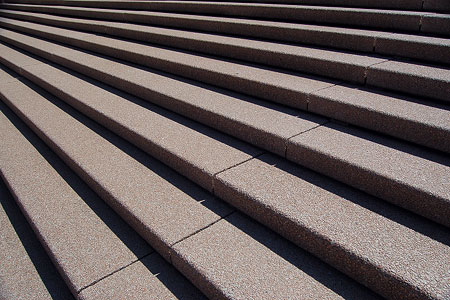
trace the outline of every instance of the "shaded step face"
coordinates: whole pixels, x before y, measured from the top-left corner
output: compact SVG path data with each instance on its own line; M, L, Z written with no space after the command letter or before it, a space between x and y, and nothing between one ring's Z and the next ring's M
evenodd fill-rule
M414 201L406 201L401 193L396 193L397 190L384 190L382 185L371 185L360 178L353 179L343 176L336 178L337 175L329 171L328 167L323 166L314 170L338 179L355 187L371 193L384 199L400 205L417 213L433 219L439 222L446 222L446 210L448 206L448 196L445 192L445 187L421 186L411 173L407 173L406 179L400 183L402 190L408 191ZM328 155L334 151L332 147L336 144L328 144L324 141L324 149L326 162L334 165L338 163L342 165L347 163L352 170L358 170L359 174L365 173L364 178L369 178L371 182L375 182L382 181L397 185L395 177L391 174L380 172L376 170L375 159L370 158L368 166L365 166L365 162L359 160L354 157L344 158L343 154L338 156ZM395 164L396 168L400 170L404 164L412 165L414 169L421 164L421 160L407 153L403 154L389 147L385 148L377 146L377 143L357 136L352 138L350 134L345 133L346 129L341 129L331 136L336 137L339 131L343 132L343 136L359 144L364 144L371 149L369 153L375 157L381 157L387 153L392 153L387 156L394 156L399 158ZM78 59L69 58L69 63L76 68L80 66L79 64L86 60L86 57L93 57L90 61L83 64L81 71L87 67L89 71L88 75L92 76L92 72L98 72L103 68L108 68L100 75L95 77L111 76L108 70L115 70L111 67L105 67L112 62L102 59L95 63L98 67L93 69L93 59L98 59L85 53L81 53L69 48L60 48L73 54ZM296 159L303 156L295 153L308 153L308 158L319 154L306 143L296 142L297 139L302 139L304 135L301 134L291 140L285 138L284 141L288 143L288 159L312 168L315 166L307 160ZM448 172L444 164L441 166L437 164L437 172L433 166L426 169L429 171L420 171L421 178L446 178ZM145 71L139 78L139 83L131 89L130 79L120 79L118 83L117 79L113 78L109 84L126 84L121 88L125 90L136 91L136 86L143 86L140 83L145 77ZM212 117L218 113L213 113L211 118L200 119L193 114L187 116L201 121L220 130L229 130L230 128L226 126L218 126L217 123L211 122L217 120ZM113 75L123 77L123 74L133 73L133 78L136 78L136 72L143 72L141 70L122 65L115 65L126 68L127 72L121 72L121 75ZM426 209L423 209L423 202L419 201L420 197L424 197L432 205ZM309 135L322 132L317 129L313 129L305 134ZM149 96L143 96L150 101L154 100L154 93ZM156 103L164 105L168 103L166 98L162 101ZM41 41L43 46L42 49L52 46ZM425 160L425 165L430 166L434 164ZM57 48L53 44L52 49L53 54ZM55 55L49 56L45 54L49 59L54 59ZM282 149L281 154L284 155L284 144L282 143ZM341 144L344 150L349 144ZM210 178L215 172L205 175ZM211 185L202 185L211 190ZM235 123L237 125L246 123L242 121ZM177 109L175 105L167 108L172 109ZM237 133L230 131L225 132L235 135ZM375 139L385 139L380 136ZM443 176L439 175L442 170ZM150 87L152 81L148 82ZM142 96L140 92L136 95ZM177 112L184 113L178 109ZM446 161L445 157L440 159ZM195 181L203 184L205 182ZM445 209L434 209L438 207ZM59 57L65 59L63 55ZM433 156L435 154L425 154ZM361 168L366 170L361 172ZM254 132L260 132L260 129ZM242 138L241 135L236 137ZM305 132L301 130L299 133ZM201 109L200 112L205 109Z
M281 68L353 82L393 90L399 92L423 96L445 102L450 101L449 95L450 87L450 70L446 67L398 61L382 57L359 55L353 53L279 44L274 43L198 33L189 33L176 30L157 28L150 29L141 27L148 35L145 41L151 40L155 43L173 47L181 47L187 50L216 55ZM64 31L42 25L37 25L26 22L6 19L1 19L3 25L12 29L55 39L54 35L45 32L49 31ZM130 38L137 33L132 30L125 36ZM83 43L71 41L77 46L83 45ZM148 39L151 35L154 40ZM65 38L62 42L67 43ZM60 42L62 38L57 38Z
M220 232L223 225L229 223L226 227L226 232L230 239L235 239L239 241L239 247L234 247L234 253L221 263L224 271L217 280L212 280L214 275L198 267L206 262L201 257L178 261L175 266L195 283L203 292L211 297L219 295L219 299L228 299L231 290L236 288L236 275L248 278L257 278L261 288L255 286L249 289L241 289L235 293L245 299L257 297L262 287L269 287L272 292L268 295L263 295L263 299L272 299L277 294L282 293L288 298L292 298L296 295L304 294L305 289L311 292L306 296L312 299L316 294L332 299L342 299L342 295L347 295L351 298L379 299L375 295L317 259L273 233L243 216L234 214L204 228ZM127 276L128 272L151 273L161 273L161 279L168 288L172 284L163 277L171 272L158 272L161 262L160 258L153 260L152 254L138 263L134 263L99 282L82 290L79 296L83 299L90 299L98 297L107 297L112 292L107 289L123 276ZM46 136L52 139L47 141L55 149L59 149L62 156L71 155L69 149L65 146L57 132L69 136L71 140L84 132L78 127L75 134L67 128L74 129L69 119L64 120L65 128L61 132L60 127L56 125L52 128L45 126L45 121L33 120L32 109L28 111L17 102L9 92L6 102L20 112L21 117L32 123L35 130L41 132L46 127ZM194 242L200 239L204 244L204 249L209 249L208 255L216 256L219 250L226 252L231 243L222 241L218 244L205 236L196 237L198 233L193 234L169 246L170 252L167 256L168 260L173 262L175 258L187 255L196 255L186 246L195 238ZM56 114L56 110L49 109L56 100L46 98L50 103L46 104L42 101L42 95L36 94L33 98L30 93L29 97L38 106L44 106L46 111L51 115L52 120L61 120L60 114L73 115L68 107ZM146 278L121 292L132 292L138 290L146 283L153 285L153 280ZM233 271L237 262L241 262L243 253L245 253L247 267L238 274ZM260 272L261 261L262 257L269 258L273 263L264 267L267 272ZM279 286L273 283L273 274L286 274L286 271L293 276L288 278L277 276ZM146 218L144 222L148 231L155 230L151 224L151 218ZM120 208L136 214L136 209L129 206ZM174 287L173 293L179 297L186 296ZM89 143L93 149L98 150L101 143ZM88 167L88 161L78 161L78 166ZM296 290L284 290L285 284L291 284ZM91 128L95 128L91 121L84 119L83 124L87 124ZM207 260L208 269L214 268L215 262ZM22 93L28 88L23 84L17 93ZM150 206L152 201L140 201L145 206ZM168 226L169 228L161 237L166 234L171 235L172 227ZM106 176L117 176L114 171L110 171ZM23 82L16 80L11 83L16 84ZM162 217L167 216L167 212L161 213ZM141 229L140 233L145 236L145 231ZM262 255L254 256L255 251ZM84 176L84 180L93 180ZM158 286L153 292L158 293ZM151 244L159 244L153 240ZM77 148L81 144L77 141ZM160 252L162 248L156 247ZM96 180L101 181L98 176ZM190 184L186 183L184 188Z
M101 233L99 240L92 234L86 231L87 225L92 225L89 211L77 212L67 193L61 193L59 198L64 197L65 211L71 212L71 217L64 222L54 221L61 212L55 204L53 209L36 205L32 210L24 197L20 197L23 193L11 177L8 169L11 165L5 167L2 155L2 171L10 181L11 187L18 195L17 201L21 205L45 246L52 256L59 270L69 286L76 285L71 267L77 268L78 273L87 277L96 273L86 267L86 263L97 268L108 262L108 258L114 256L116 264L122 247L126 246L138 256L134 260L112 272L102 267L104 275L83 288L72 290L76 299L99 299L121 293L125 299L141 299L145 297L152 299L207 299L159 255L155 253L119 217L85 186L77 180L71 171L59 161L27 127L0 102L2 112L1 119L2 123L6 115L14 124L3 127L9 134L20 131L15 142L26 139L33 144L28 146L31 152L33 147L43 155L42 160L47 160L51 165L76 191L101 221L94 223L95 230ZM41 258L44 251L37 240L29 234L23 243L27 252L17 253L1 252L11 255L1 262L6 263L2 269L2 296L8 296L8 299L42 299L37 297L39 293L43 295L50 293L49 299L72 299L70 292L53 272L52 263L48 258ZM53 238L57 238L59 242L70 243L70 239L77 238L77 251L72 250L71 254L84 253L81 259L77 257L64 258L60 249L37 220L36 214L45 215L45 210L49 210L52 216L46 215L47 220L52 220L61 229L52 231ZM88 235L89 239L98 244L97 253L108 236L102 230L103 221L122 242L107 248L107 255L100 253L101 259L92 260L95 256L87 243L83 242L83 235ZM28 228L24 218L16 216L16 212L5 196L1 201L20 236L26 234L23 229ZM33 271L23 274L16 271L19 267L23 269L26 264L18 265L20 261L26 262L29 255L44 281L44 294L41 290L42 283L30 277ZM73 224L79 228L79 232L71 234L68 222ZM58 188L57 177L53 185L46 186L49 198L51 188ZM10 147L23 161L27 162L27 158L21 157L17 147ZM14 270L7 278L3 277L3 271ZM12 245L10 240L4 245L2 240L1 247ZM3 185L0 185L0 191L4 196ZM7 226L2 226L2 233L6 231ZM28 276L31 280L27 282L22 281ZM133 279L124 277L132 273ZM0 219L3 225L4 218L0 213ZM14 265L6 269L9 262ZM12 261L14 254L17 260ZM8 237L14 232L8 232ZM20 283L20 288L14 289ZM43 205L48 204L42 201Z
M349 274L350 275L359 278L363 278L363 275L365 274L358 274L358 276L356 276L351 272L347 270L347 271ZM227 197L220 194L222 198L224 198L228 200L226 201L231 201L231 199L235 198L234 196L232 197ZM279 230L279 233L284 235L287 231L281 230ZM218 187L220 185L215 184L216 188L215 191L219 192ZM26 66L24 66L24 69L27 70L32 70L27 68L26 67ZM47 70L52 70L50 69L45 69L47 73L51 73ZM57 78L62 78L62 76L53 76ZM379 222L372 222L375 224L379 224ZM252 211L248 212L247 213L251 215ZM258 216L252 215L253 217L258 218ZM128 101L125 99L123 99L123 101ZM22 61L26 61L24 58ZM258 174L256 173L252 174L254 175ZM297 243L301 243L298 241L297 239ZM98 95L97 91L95 94ZM282 195L281 191L279 194ZM364 251L360 251L363 253L364 253ZM358 215L358 213L354 214L357 215ZM294 238L290 237L291 238L295 240ZM313 253L315 252L313 251L312 251ZM334 262L333 265L335 265ZM388 240L390 239L385 239ZM38 77L37 75L36 77ZM85 90L84 88L83 90ZM264 171L263 173L265 173ZM270 188L269 190L271 190ZM232 203L234 202L230 202ZM255 211L257 211L256 209ZM387 227L389 227L388 225ZM406 248L408 248L407 246ZM443 252L445 252L444 250Z
M1 297L4 299L52 299L57 300L74 299L69 289L56 269L25 218L16 203L3 181L0 181L0 233L1 237L0 246L0 265Z
M349 0L342 0L338 2L331 0L256 0L234 1L220 1L223 2L247 2L264 3L287 4L312 5L352 7L383 8L406 10L445 11L450 11L450 4L445 0L407 0L393 1L387 0L371 1ZM124 2L112 1L71 1L64 1L64 5L74 6L93 7L122 8L145 9L147 4L142 1L128 1ZM62 5L61 1L49 0L9 0L10 3L22 3L41 4Z
M119 29L123 29L125 24L98 21L103 20L131 23L138 23L187 30L220 33L237 36L280 41L306 45L319 46L337 49L366 52L415 59L437 63L450 63L449 54L449 39L441 38L368 30L361 30L337 27L276 22L246 19L240 19L153 12L73 8L50 6L43 7L34 5L25 6L9 5L1 6L11 10L4 10L0 12L3 16L64 27L111 34L117 34L121 30L114 30L114 25L119 25ZM88 20L46 15L51 14L88 18ZM42 12L46 14L32 13L34 12ZM109 27L106 32L104 26Z
M450 146L447 142L449 131L449 122L448 111L444 105L433 105L429 102L394 94L390 94L368 89L364 91L359 90L357 86L333 86L336 82L324 81L319 78L310 78L300 74L288 74L275 70L220 60L172 50L149 46L72 31L68 31L46 26L40 31L36 31L36 26L32 26L34 33L59 41L82 47L89 50L105 54L179 75L266 99L272 101L302 109L317 112L325 116L367 128L443 151L448 152ZM103 27L99 27L99 31L103 31ZM246 140L252 139L247 135Z
M146 6L138 8L153 11L173 12L199 14L241 17L250 17L260 19L264 19L313 23L337 24L358 27L379 28L392 30L419 31L421 17L426 13L416 12L393 11L370 9L345 8L299 5L278 5L210 2L168 1L152 2L140 3Z

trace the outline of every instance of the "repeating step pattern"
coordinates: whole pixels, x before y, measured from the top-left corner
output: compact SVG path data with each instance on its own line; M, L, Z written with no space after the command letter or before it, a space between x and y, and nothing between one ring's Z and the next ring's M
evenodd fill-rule
M386 1L272 0L235 2L175 1L12 0L0 5L0 172L2 179L1 248L6 257L0 276L2 282L1 297L68 299L70 292L76 299L401 299L448 299L450 295L450 80L450 7L446 1ZM19 244L28 235L39 250L31 252L29 244Z

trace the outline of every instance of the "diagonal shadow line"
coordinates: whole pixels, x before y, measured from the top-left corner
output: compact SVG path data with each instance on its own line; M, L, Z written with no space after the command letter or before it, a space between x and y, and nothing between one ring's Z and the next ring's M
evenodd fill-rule
M408 211L383 200L372 196L341 183L333 179L326 177L315 172L300 166L294 165L288 161L279 159L272 155L263 155L257 159L283 171L332 193L369 210L386 218L422 234L445 245L450 246L450 230L444 226Z
M0 179L0 205L8 216L9 220L22 244L29 258L33 264L37 272L50 295L53 300L59 300L74 299L69 289L65 283L37 238L34 233L31 227L15 202L2 179Z
M138 258L148 254L151 250L146 242L127 224L101 199L97 195L53 152L30 130L5 104L0 101L0 109L12 123L21 133L36 149L42 156L70 186L92 210L108 227Z

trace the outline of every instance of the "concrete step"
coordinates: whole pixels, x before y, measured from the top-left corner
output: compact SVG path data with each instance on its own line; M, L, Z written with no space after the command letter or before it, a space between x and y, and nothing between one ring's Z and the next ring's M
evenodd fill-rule
M119 4L113 1L80 1L81 6L75 1L65 4L70 5L89 7L108 8L135 9L153 11L197 14L202 15L239 17L272 20L318 24L342 25L357 28L368 28L400 31L421 32L421 20L425 15L434 19L433 13L427 12L402 11L396 10L343 7L300 5L272 4L248 3L220 2L194 1L137 1L139 2L127 1ZM429 33L449 35L449 33L444 33L440 30L436 31L429 29ZM32 4L55 4L55 2L34 2ZM444 22L436 17L436 22Z
M4 4L2 8L9 10L1 11L2 16L62 27L116 35L122 31L116 29L122 25L114 22L102 22L97 20L104 20L131 23L138 23L158 26L218 33L301 44L389 55L441 63L450 63L450 43L448 39L397 33L315 25L297 24L278 22L204 16L142 11L83 8L74 7ZM70 16L74 18L46 15L48 14ZM92 20L80 20L75 18L88 18Z
M134 95L174 111L233 136L285 157L293 161L387 200L444 225L450 226L447 216L450 210L449 179L449 160L445 156L373 134L343 127L329 134L321 133L329 127L322 126L326 120L272 107L254 101L250 102L215 91L214 92L187 82L182 82L140 69L71 49L40 41L40 52L37 53L57 63L63 64L94 78L101 78L103 82L131 91ZM83 95L74 96L73 88L64 93L59 91L68 87L54 82L63 75L42 63L3 45L3 53L1 61L18 72L23 74L53 92L53 86L61 87L56 92L59 98L65 93L69 102ZM213 156L205 162L213 161L211 168L197 162L200 167L191 167L196 162L192 157L177 159L176 163L167 164L177 167L183 174L210 191L214 190L210 179L220 170ZM152 136L142 130L138 135L145 136L139 146L149 150L156 143L161 148L165 147L159 140L158 134ZM256 150L245 150L250 156L239 156L241 160L226 159L237 164L261 153ZM164 86L168 87L164 94L147 90L157 82L160 87ZM137 136L132 129L141 127L139 121L131 124L117 126L121 128L125 127L132 131L131 136ZM338 167L347 168L348 172L340 173ZM396 189L388 189L378 183L384 183ZM37 42L24 40L23 44L30 45ZM177 149L179 138L175 138L175 144L171 146ZM440 183L435 185L427 185L428 180ZM188 162L188 167L179 163L180 160ZM105 108L99 107L94 110L103 112ZM304 142L301 140L306 136L312 136ZM385 160L386 164L380 164L378 160ZM122 122L123 118L113 117ZM406 193L409 197L405 198L402 192ZM184 99L183 103L175 99ZM158 154L158 158L167 154ZM151 141L151 146L144 145ZM200 160L205 161L202 154ZM316 131L320 138L315 137Z
M276 70L205 57L184 52L139 44L90 34L46 26L42 28L35 26L30 32L39 36L86 49L95 52L174 74L231 90L304 110L373 130L435 149L450 153L450 145L446 142L450 137L450 121L446 105L429 105L430 102L372 90L362 90L356 86L343 86L336 82L324 81L319 78L311 78L295 74L289 74Z
M287 45L229 37L167 29L146 27L143 28L146 33L150 31L171 31L168 35L164 33L155 37L152 32L145 40L168 46L179 48L180 42L185 50L211 54L266 65L283 68L310 74L319 75L361 84L368 84L373 86L431 98L446 102L450 101L450 68L406 62L372 56L297 46ZM46 25L42 25L0 17L1 26L34 34L40 33L44 35L45 30L58 30ZM137 34L131 30L126 36ZM161 43L151 38L164 39ZM64 33L64 28L59 30ZM187 37L192 35L192 39Z
M442 280L448 266L442 264L450 254L448 229L444 228L321 176L297 167L286 161L267 154L221 171L214 178L214 193L218 196L355 279L388 298L395 298L406 294L411 299L439 299L440 295L447 292ZM271 249L286 249L286 245L280 244L280 239L272 235L252 241L256 237L264 236L259 229L241 217L233 214L194 235L174 244L170 256L172 263L209 297L223 297L229 299L247 299L258 294L262 289L261 274L266 272L271 274L275 286L279 286L284 299L300 297L297 291L305 295L305 290L286 289L286 282L280 280L279 274L293 274L285 277L290 281L297 273L284 264L280 265L276 257L259 247L257 243L262 243ZM137 114L128 107L106 102L99 92L70 80L84 94L94 94L96 100L112 110L125 112L134 118ZM265 266L255 258L251 267L235 269L241 260L247 261L248 256L265 259L266 263L274 259L278 269L261 271L257 266ZM296 266L303 258L292 261L294 256L282 254L283 258ZM426 277L432 284L418 275L422 269L435 270L432 274L427 273ZM115 128L112 113L104 113L109 122L111 128ZM185 147L194 151L196 139L191 138L192 147ZM59 81L67 81L61 74L55 74ZM21 107L33 110L29 103L24 103ZM325 204L319 201L327 201L327 211L320 210ZM163 131L170 137L167 129L159 127L156 131ZM354 235L348 236L347 228L352 228ZM70 135L72 131L65 127L64 134ZM373 245L377 245L378 252L371 252ZM23 59L24 65L30 65L30 61ZM224 274L234 274L231 280ZM239 284L240 288L228 289ZM42 73L49 73L49 69L44 69ZM34 104L43 107L43 102ZM411 247L417 250L410 254ZM154 123L150 123L150 128L154 129ZM427 260L420 259L427 254ZM108 289L102 288L102 295ZM153 118L148 114L148 122ZM224 255L216 255L220 250ZM38 119L32 125L37 126ZM56 144L56 135L52 141ZM205 282L204 278L212 278ZM72 125L66 121L67 126Z
M56 99L25 80L20 79L1 88L3 100L54 150L106 201L169 262L190 279L208 298L221 299L272 299L278 295L288 299L298 298L313 299L317 297L332 299L352 298L357 299L380 299L373 293L299 248L244 216L234 213L232 209L186 180L179 176L133 147L127 146L131 156L122 151L126 143ZM146 273L159 274L161 259L152 262L151 254L139 264L132 264L106 278L93 286L82 289L80 299L108 299L109 295L117 295L108 289L115 286L119 293L126 295L140 290L151 279L138 276ZM160 280L167 287L171 286L177 278L167 278L163 271ZM127 283L139 277L138 281L130 288ZM207 259L212 256L225 258L217 261ZM236 268L243 259L245 263L245 268ZM144 159L146 164L138 167ZM231 240L234 244L230 253ZM155 287L155 295L159 292ZM221 237L218 241L214 236ZM239 280L246 277L247 281Z
M80 179L76 178L70 173L59 162L50 162L46 160L47 153L40 154L3 114L1 120L2 129L1 170L3 177L44 247L65 280L71 291L75 296L82 290L100 280L104 277L128 265L151 252L151 248L121 220L92 192L84 187ZM22 91L18 90L17 80L2 86L1 96L3 101L12 94L26 96Z
M57 173L56 178L47 174L47 178L55 181L45 186L48 191L39 190L40 197L35 200L51 198L54 193L61 192L58 197L59 205L42 201L31 209L29 204L23 202L24 197L18 198L26 193L28 186L22 185L21 189L13 179L8 182L15 193L16 199L49 252L57 250L54 257L56 266L70 287L74 287L73 294L77 299L98 299L106 294L118 295L122 293L128 299L141 299L144 295L152 299L207 299L202 294L160 256L156 253L124 222L56 157L18 118L0 101L2 121L4 132L14 137L14 143L18 143L31 156L25 157L18 155L14 159L22 160L24 164L29 163L29 157L49 163L48 173ZM2 198L2 203L13 221L15 228L28 252L21 251L21 246L15 246L16 252L1 252L9 256L2 260L6 267L1 269L8 275L2 283L2 298L9 299L73 299L69 290L53 272L51 260L42 256L42 247L33 235L24 231L27 225L23 216L19 217L8 202L6 198ZM60 188L51 194L51 188L68 184L82 197L79 206L87 206L83 211L77 210L75 201L67 201L70 194ZM6 166L2 165L2 172L11 179L10 167L15 167L13 176L19 176L28 170L16 164ZM36 273L26 265L28 259L32 260L45 284L43 292L40 280L31 276ZM122 279L120 284L110 285L109 282L131 272L140 280ZM76 277L84 277L93 281L79 290L74 286L78 281ZM119 265L127 256L140 255L147 253L139 259L136 257L122 266ZM22 268L31 270L24 274L17 271L19 261L23 263ZM94 280L89 278L94 273L102 273L100 277ZM45 227L53 227L50 236ZM13 239L9 239L7 246L12 247ZM110 234L105 234L105 228L109 228ZM14 232L7 231L11 238ZM8 162L2 155L2 162ZM2 226L2 232L8 228ZM67 249L65 255L61 249ZM57 175L63 176L59 181ZM31 193L28 197L37 196ZM24 176L23 181L30 177ZM110 272L111 267L116 270ZM59 214L61 219L56 220ZM43 219L38 222L37 218ZM38 168L35 162L34 167Z
M372 1L360 0L341 0L337 2L333 0L241 0L237 1L233 0L223 1L224 2L246 2L263 3L286 4L313 5L319 5L343 7L378 8L389 9L409 10L440 11L450 11L450 4L445 0L399 0L395 1L387 0ZM54 5L64 5L82 7L94 7L117 8L141 9L146 8L148 1L126 1L125 3L117 1L75 0L67 0L63 2L55 0L8 0L8 2L15 3L43 4Z
M3 299L18 299L23 300L28 299L33 300L44 299L65 300L74 299L70 291L60 275L36 237L31 227L30 227L3 181L0 181L0 278L1 286L0 297Z
M269 154L265 154L217 175L215 183L215 192L218 196L252 217L341 271L388 299L445 299L450 293L447 279L450 259L450 232L448 228L443 227L343 185Z

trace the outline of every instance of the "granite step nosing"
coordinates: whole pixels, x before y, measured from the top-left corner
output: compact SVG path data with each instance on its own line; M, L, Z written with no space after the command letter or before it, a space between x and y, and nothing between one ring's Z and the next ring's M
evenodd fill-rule
M172 28L200 30L204 32L211 32L287 42L347 50L381 54L414 59L425 61L450 64L449 53L449 43L447 39L403 34L378 31L303 24L294 24L266 21L200 16L193 16L167 13L147 12L141 15L135 11L128 11L122 18L122 11L101 10L98 15L91 16L87 14L93 9L81 10L86 13L71 12L73 8L66 12L64 8L56 7L49 7L41 13L58 13L65 12L66 17L46 15L39 14L35 6L28 7L3 5L2 15L59 26L75 28L76 24L80 27L81 23L76 23L76 19L69 17L95 18L95 23L100 24L100 20L124 22L130 22L167 27L167 23ZM105 32L105 27L97 28L93 26L82 26L83 30L100 32L115 35L115 31L110 29ZM64 19L71 23L63 23Z
M265 95L266 100L277 102L305 110L306 106L300 99L309 97L310 104L308 110L318 113L326 117L331 117L339 120L342 112L341 120L360 126L440 150L445 152L449 151L447 143L443 142L448 132L444 124L437 124L438 120L425 124L413 116L402 113L411 109L416 106L429 116L425 108L396 98L390 99L405 108L393 115L385 109L380 107L374 111L354 104L345 104L345 99L341 100L339 106L335 101L331 102L326 98L319 97L314 90L308 91L308 84L313 84L319 92L325 90L317 84L321 82L308 80L305 87L300 87L295 90L289 90L288 84L281 86L276 80L284 78L288 83L293 79L289 76L274 72L272 77L256 81L252 78L245 75L249 72L262 72L261 76L272 76L272 73L265 73L260 69L237 65L236 68L242 68L243 75L235 75L231 70L237 70L229 63L218 61L204 60L205 65L191 64L190 56L186 54L186 59L173 57L169 50L167 58L162 49L161 57L154 51L126 50L134 45L125 43L118 48L110 47L108 40L90 42L89 36L76 38L64 36L56 33L50 35L41 32L42 36L83 47L89 50L113 56L133 62L160 68L162 70L168 67L172 73L209 83L215 84L225 88L233 88L237 83L236 91L259 96ZM344 116L347 110L356 111L355 116L365 114L367 118L356 118ZM222 63L224 69L231 68L230 71L218 71L213 68L218 63ZM416 132L423 133L420 137L416 134L411 136L410 132L413 126ZM431 132L436 138L428 139ZM379 121L376 122L365 122L370 119ZM373 94L367 93L367 97L373 97ZM292 103L292 96L298 101ZM329 106L337 108L336 110L330 110ZM155 52L150 56L145 52ZM387 103L388 98L382 98ZM199 56L199 63L203 62ZM276 98L271 96L277 94ZM321 102L320 106L315 104ZM443 112L436 110L439 114Z
M253 41L249 44L243 39L228 37L221 37L196 33L187 33L183 36L179 30L176 36L165 33L161 34L161 30L165 32L165 29L156 29L158 37L151 42L160 43L177 48L181 44L184 49L196 52L204 52L209 54L247 61L253 63L321 76L363 84L367 83L372 86L428 97L443 101L450 101L450 96L441 90L450 89L449 68L444 68L431 65L424 65L364 55L294 46L276 44L267 42ZM3 26L33 34L38 34L31 23L3 18L2 22ZM376 75L382 72L391 80L382 80ZM378 69L384 65L391 66L383 71ZM126 38L133 39L132 34ZM437 73L437 78L432 74ZM229 43L224 43L225 39ZM38 25L44 27L47 25ZM415 69L419 70L418 74Z
M288 159L300 164L307 164L308 162L304 162L304 158L303 160L296 159L300 156L296 155L300 150L300 152L304 150L303 146L299 146L292 143L288 143L288 148L287 157ZM442 213L442 212L447 210L442 210L438 213L432 210L432 212L431 217L439 222L442 222L441 217L438 216L443 214ZM408 206L407 207L413 210L419 214L423 214L420 208L420 204L418 209L414 203L412 207ZM338 162L339 158L337 158L329 157L325 156L327 162ZM389 191L387 190L383 193L387 193L386 200L390 200L390 197L393 192L395 194L395 191ZM358 163L350 162L351 163L349 165L353 168L359 168ZM371 176L372 179L377 180L382 178L384 177L375 176ZM414 161L414 157L410 156L403 159L411 160ZM406 187L408 183L400 183L401 188L402 187ZM376 196L379 192L375 189L376 190L371 189L370 191L374 192ZM434 196L429 195L425 193L432 201L434 198ZM286 149L284 144L281 145L283 152ZM393 201L395 202L400 195L396 195ZM322 172L326 172L326 168L324 166ZM51 55L50 59L54 58L55 56L56 55ZM444 201L444 207L448 207L446 205L446 201ZM391 177L388 181L389 182L393 182ZM438 204L443 201L437 201L439 202L433 201ZM344 181L348 179L349 178L343 178ZM291 157L291 152L295 154L292 156ZM71 67L75 65L73 64L72 63ZM80 63L78 60L76 63ZM356 187L358 188L358 186L356 183ZM413 192L413 195L415 195L415 192ZM424 214L427 216L430 214ZM312 131L308 131L309 133ZM299 137L302 136L301 134ZM101 76L96 76L99 77Z

